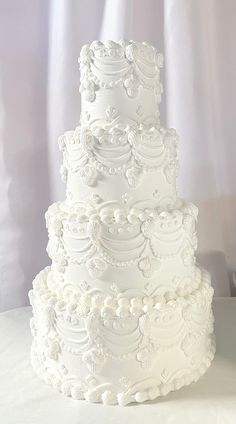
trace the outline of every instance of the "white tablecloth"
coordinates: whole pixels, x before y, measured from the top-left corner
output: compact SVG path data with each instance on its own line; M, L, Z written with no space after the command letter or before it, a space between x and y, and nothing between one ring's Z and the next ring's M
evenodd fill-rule
M152 402L124 407L106 406L73 400L55 392L38 379L31 368L29 360L29 354L31 339L29 328L30 308L22 308L0 314L0 424L7 424L129 424L236 424L236 298L215 298L214 309L216 321L217 353L215 360L207 373L199 382Z

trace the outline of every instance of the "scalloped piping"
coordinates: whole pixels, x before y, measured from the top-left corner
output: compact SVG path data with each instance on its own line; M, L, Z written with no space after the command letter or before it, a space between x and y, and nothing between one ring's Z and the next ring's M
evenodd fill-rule
M108 390L102 391L99 389L90 389L83 391L77 391L75 386L68 384L66 384L55 375L50 374L40 365L40 361L38 361L37 355L34 350L34 346L32 344L31 357L31 363L38 377L67 396L71 397L74 399L84 399L90 402L99 402L105 405L114 405L125 406L134 402L140 403L158 398L158 397L167 395L169 392L178 390L183 387L197 381L207 370L211 364L215 354L215 339L212 335L212 341L211 348L202 362L198 369L191 373L189 373L182 377L174 379L171 383L163 383L159 385L149 387L148 389L131 394L127 391L120 392L116 394Z
M129 98L137 97L139 85L147 89L155 91L157 105L161 100L161 95L163 91L163 87L160 81L160 69L163 64L163 56L152 46L147 43L140 43L132 41L127 42L121 41L117 43L110 41L103 43L100 41L95 41L89 45L82 46L79 60L81 73L81 80L80 91L86 93L86 100L90 102L94 101L96 97L96 89L101 88L110 89L116 86L121 86L126 92ZM112 77L109 82L106 82L93 73L93 64L94 60L100 63L104 56L109 57L111 62L114 61L114 57L118 57L126 62L126 67L123 66L120 72L116 69L113 73ZM138 58L146 65L145 70L140 68L137 59L137 52L142 54ZM149 60L143 56L144 51L149 57ZM150 58L150 53L153 57ZM147 70L149 67L149 73Z
M95 170L111 176L123 173L130 185L129 179L126 173L134 168L137 172L141 173L137 182L136 180L136 185L145 173L152 172L162 168L165 176L169 184L174 183L173 176L169 176L169 166L175 166L175 172L173 175L177 175L178 162L177 158L176 145L178 142L178 137L175 131L171 129L157 128L153 126L149 126L142 137L143 125L136 125L134 128L127 125L121 130L119 125L115 125L108 128L103 128L99 126L101 134L96 134L96 129L92 129L84 127L78 127L73 131L68 131L58 139L59 148L63 155L63 163L61 169L62 180L66 182L68 172L83 174L85 167L89 168L89 174L84 176L84 182L89 185L94 183L97 177ZM121 158L117 157L98 159L94 151L94 139L101 140L105 137L108 141L109 136L117 140L116 146L117 148L121 135L126 137L126 142L121 146L125 146L130 149L126 153L129 157L129 159L121 157L124 153L123 148L120 153ZM160 153L156 158L153 156L151 161L158 159L159 163L155 165L147 162L145 165L145 158L142 157L142 153L136 147L137 142L141 147L143 142L138 140L145 139L146 133L152 135L153 129L157 130L162 138L162 151L161 156L162 160L160 162ZM75 146L80 149L81 154L76 161L72 160L72 165L68 147L74 147ZM111 133L111 129L115 129L119 128L119 135ZM114 161L114 166L109 166L105 164L106 159L109 162ZM89 143L86 142L86 136L89 136ZM165 143L165 137L168 137L168 143ZM159 152L160 145L155 146ZM112 144L109 150L113 153ZM151 145L153 155L153 145ZM76 167L73 163L76 162ZM122 163L115 163L121 161Z
M197 209L194 205L182 202L179 198L176 204L164 209L153 207L153 201L150 205L145 202L134 202L130 208L119 209L117 202L113 201L107 202L102 202L96 207L92 206L85 202L79 202L68 210L68 206L66 202L58 202L52 205L48 210L46 214L46 220L50 238L56 236L60 238L60 248L63 250L58 256L56 251L50 252L48 249L49 256L57 262L65 261L64 265L60 263L59 267L64 267L68 262L80 265L90 259L96 251L98 255L98 260L102 260L109 266L121 268L130 266L137 262L139 270L147 278L151 275L145 275L146 271L151 271L151 261L169 259L174 257L182 251L182 260L185 266L193 265L195 260L194 256L197 240L194 226L186 226L186 219L190 218L193 224L197 216ZM111 223L117 226L117 231L125 226L129 225L133 226L140 225L140 235L142 238L142 253L147 246L152 257L146 259L150 262L140 265L146 258L144 254L140 255L141 251L135 252L134 247L132 250L134 256L126 261L122 257L114 257L119 251L109 251L109 244L105 248L100 241L98 233L102 225L108 226ZM66 245L61 241L60 234L64 223L70 222L71 216L73 216L73 222L78 223L85 222L90 225L91 232L90 239L94 252L88 249L84 255L77 259L66 254ZM159 254L153 250L151 235L146 233L145 225L151 225L156 224L158 231L164 231L169 232L171 227L172 232L179 230L180 234L177 247L174 252L167 254ZM95 266L95 272L99 271L99 267ZM54 224L56 224L56 229L53 228ZM154 235L158 240L158 235ZM104 270L105 269L101 269L101 274ZM95 261L96 257L91 260Z

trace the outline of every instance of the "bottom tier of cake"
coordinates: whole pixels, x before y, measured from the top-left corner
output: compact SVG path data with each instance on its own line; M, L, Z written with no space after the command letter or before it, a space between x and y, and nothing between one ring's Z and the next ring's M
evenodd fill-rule
M192 294L172 300L160 302L155 298L127 298L119 294L117 299L107 298L105 305L99 305L99 300L86 304L86 299L80 304L59 299L48 289L47 278L50 268L46 268L35 279L30 295L30 299L33 309L33 317L31 321L31 328L34 339L31 354L32 364L38 376L66 395L71 396L75 399L85 399L91 402L126 405L132 402L141 402L154 399L196 381L208 368L214 356L215 346L213 331L213 318L211 306L213 291L208 273L203 270L201 284Z

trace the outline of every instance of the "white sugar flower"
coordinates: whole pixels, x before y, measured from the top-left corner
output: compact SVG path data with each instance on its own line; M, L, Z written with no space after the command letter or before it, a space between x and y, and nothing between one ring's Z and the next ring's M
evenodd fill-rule
M82 360L86 365L88 369L92 374L97 373L101 370L105 362L105 357L104 353L100 350L96 348L91 348L91 349L85 352L82 357Z
M80 56L79 60L82 65L87 65L89 64L91 60L91 56L92 52L90 49L89 45L84 45L81 50Z
M81 133L80 138L80 140L83 147L86 151L89 150L91 150L93 148L94 138L91 132L87 130L85 130Z
M137 76L133 73L132 72L124 81L124 86L129 97L133 98L137 96L139 87L139 81Z
M97 172L95 168L89 164L87 164L81 169L80 174L80 175L82 179L86 185L90 186L94 185L95 182L97 178Z
M100 278L103 274L106 269L106 263L101 259L97 257L95 257L90 259L89 259L86 264L89 274L94 278Z
M130 186L132 187L136 187L141 179L142 173L141 169L135 166L131 166L133 167L128 168L125 173L127 179Z
M144 257L146 258L143 258L138 262L138 266L144 277L149 278L151 277L154 271L153 267L152 266L152 260L148 257Z
M96 96L95 91L95 85L93 81L85 80L81 83L81 87L80 91L85 93L85 97L87 101L92 102L94 101Z

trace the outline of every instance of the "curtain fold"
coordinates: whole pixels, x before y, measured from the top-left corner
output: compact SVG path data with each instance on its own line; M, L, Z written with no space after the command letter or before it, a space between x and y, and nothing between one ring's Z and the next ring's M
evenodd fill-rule
M236 2L232 0L146 0L39 0L17 2L11 0L1 3L0 10L0 178L1 197L0 212L0 310L28 304L27 294L35 274L49 263L46 252L47 236L44 217L45 212L50 203L64 198L65 188L59 177L61 158L56 139L60 134L77 126L79 122L80 109L78 56L82 45L97 39L132 39L140 41L148 41L164 53L165 61L162 75L164 94L161 110L162 124L176 128L181 140L179 148L180 168L178 187L180 195L198 205L199 209L198 237L199 241L199 261L213 273L213 284L218 295L229 295L229 283L236 268L236 173L235 161L236 153L235 133L236 59L235 41L236 37Z

